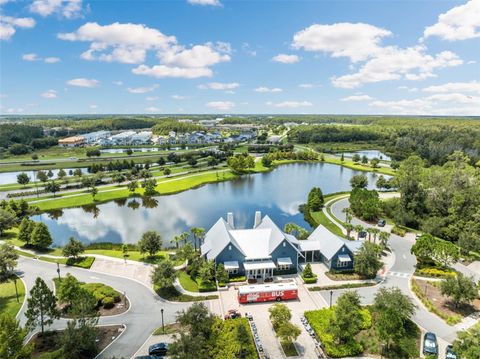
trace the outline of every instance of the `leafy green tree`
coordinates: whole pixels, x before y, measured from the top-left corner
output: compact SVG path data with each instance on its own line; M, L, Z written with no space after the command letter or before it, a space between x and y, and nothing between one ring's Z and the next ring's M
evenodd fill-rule
M12 316L2 312L0 315L0 358L9 359L25 359L30 358L30 356L32 349L31 345L24 346L23 343L28 332L24 329L22 329L18 321Z
M228 283L229 279L229 275L227 271L226 271L223 263L221 263L217 266L216 273L216 278L219 283Z
M98 193L98 190L96 186L92 186L94 187L91 187L90 192L92 196L92 198L95 202L95 198Z
M122 252L125 262L129 255L128 253L129 249L128 251L128 245L124 244L122 246Z
M355 153L352 157L353 162L356 163L360 162L361 158L359 154Z
M453 344L453 348L455 352L459 358L471 359L475 359L480 358L480 322L478 322L467 330L458 332L457 338Z
M197 249L197 245L199 249L201 245L202 245L205 234L205 230L204 228L196 227L192 227L190 230L190 231L193 236L194 240L194 244L195 252Z
M198 274L199 279L204 283L209 283L213 281L214 280L215 272L215 265L214 261L213 261L206 260L202 262L202 264L199 269Z
M389 351L392 344L399 344L406 335L405 324L413 315L416 308L409 297L403 294L399 288L380 288L375 295L374 305L374 309L377 314L375 327L378 333L378 335L386 345L387 352Z
M295 223L291 222L290 223L286 223L284 227L284 232L296 236L298 239L303 240L307 239L310 234L309 232L300 226Z
M363 155L361 160L362 164L367 164L368 162L368 157L365 155Z
M132 181L127 184L127 186L128 190L133 194L136 190L138 186L138 182L136 181Z
M450 297L455 306L458 307L463 304L469 303L473 300L478 297L479 292L476 284L473 278L464 276L462 273L457 273L457 275L455 276L448 277L444 280L441 283L440 289L442 294Z
M46 184L45 189L46 192L50 192L53 193L54 198L56 194L56 193L60 191L60 185L54 181L51 181Z
M343 152L341 155L340 161L343 162L344 162L345 159L344 154Z
M48 181L48 177L46 173L45 172L40 170L41 171L38 171L36 176L40 181L44 183Z
M271 166L273 162L271 158L267 155L264 155L261 160L262 161L262 165L265 167L269 167Z
M291 342L296 340L301 333L301 332L300 328L296 325L288 321L282 324L281 324L276 333L282 342L287 342L285 343Z
M67 244L63 247L62 252L63 256L68 257L72 257L76 260L80 254L84 253L85 249L85 246L78 240L73 237L70 237Z
M156 189L157 181L153 178L149 179L148 179L144 182L144 186L145 192L143 193L147 196L152 196L156 194L157 193Z
M302 275L306 278L310 278L314 277L314 274L312 270L311 265L310 263L307 263L303 270Z
M292 316L291 313L290 309L284 304L280 303L275 303L277 304L272 305L268 310L270 314L269 316L273 326L276 331L284 324L290 321Z
M18 255L15 251L14 247L9 244L5 243L0 246L0 282L6 281L14 275L14 271L17 264Z
M48 228L43 222L37 222L32 232L31 239L31 244L36 247L39 248L44 249L49 247L53 242L53 241Z
M153 283L157 286L162 287L160 288L172 287L175 280L177 276L177 273L174 268L173 263L169 260L163 260L156 266L152 274L151 278Z
M372 220L376 218L380 212L380 201L379 196L377 191L373 190L369 190L362 188L353 188L349 198L350 208L355 215L365 220Z
M141 254L148 253L149 257L153 257L156 253L160 251L162 247L162 241L161 237L159 233L155 231L146 231L142 236L142 237L138 243L138 246Z
M354 268L357 273L364 276L369 277L375 277L376 273L383 267L383 263L379 258L381 251L380 247L373 243L365 241L362 245L359 250L354 257Z
M0 236L2 235L4 231L9 229L15 224L16 220L16 216L14 212L10 210L2 209L0 207Z
M379 238L381 246L385 249L386 248L391 235L389 232L380 231L379 234Z
M60 180L64 180L62 179L67 176L67 174L64 169L60 169L57 174L57 176Z
M447 266L458 260L460 255L458 247L453 243L440 239L434 237L428 234L424 234L418 239L412 247L411 251L421 262L427 262L432 260L445 266Z
M215 320L215 315L210 313L208 309L204 303L194 302L186 311L182 311L178 313L177 318L177 322L181 324L184 327L189 328L189 333L196 333L196 335L201 335L203 338L208 339L212 331L212 326Z
M27 328L32 329L39 325L40 325L42 335L44 332L44 326L53 324L54 319L59 319L59 314L56 307L56 299L53 293L41 278L37 277L34 285L30 291L30 296L27 300L27 309L25 315L27 319Z
M29 177L26 173L23 172L17 175L17 183L24 186L24 187L30 182L30 178Z
M229 157L227 160L227 164L229 168L231 168L233 172L241 173L249 169L250 168L254 168L255 166L255 161L253 157L249 155L246 156L242 154L237 154L237 155Z
M171 173L171 169L169 168L165 168L163 172L165 176L169 176Z
M363 322L363 318L361 313L360 298L359 294L355 291L347 291L339 297L334 308L334 314L329 325L328 329L337 343L344 343L354 338L354 337L360 330Z
M78 168L73 171L73 175L80 178L80 176L81 178L83 174L81 169Z
M380 160L378 158L374 158L370 160L370 165L371 163L372 168L378 168L378 166L380 162Z
M311 211L320 211L324 204L324 199L323 194L320 188L319 187L316 187L312 188L310 192L309 192L307 205Z
M57 296L60 301L66 303L71 306L79 294L81 287L79 282L74 276L68 273L60 282L58 289Z
M47 177L51 179L51 177L52 179L54 175L52 171L52 170L48 170L47 175Z
M189 261L193 259L195 256L195 251L192 244L190 243L186 243L181 247L177 253L177 255L180 259Z
M28 245L30 241L33 230L35 226L35 222L31 220L27 217L24 217L21 222L19 227L18 238L21 241Z
M350 179L350 183L353 189L354 188L366 188L368 185L368 179L365 175L361 174L359 175L355 175Z

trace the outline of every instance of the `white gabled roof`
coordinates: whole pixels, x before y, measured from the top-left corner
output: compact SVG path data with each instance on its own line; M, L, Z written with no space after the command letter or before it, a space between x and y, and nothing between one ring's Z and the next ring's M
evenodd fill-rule
M241 248L233 237L228 232L233 228L221 217L210 229L205 236L204 243L201 247L201 251L202 255L206 255L209 260L213 259L230 243L236 246L240 252L245 255Z
M266 258L270 257L269 244L271 236L271 229L261 229L257 228L255 229L233 230L229 231L230 235L234 238L241 248L245 255L247 259L251 259Z
M269 242L269 253L273 252L278 246L285 238L285 235L271 219L267 214L262 220L260 224L258 225L256 229L269 229L271 230Z
M323 254L329 261L346 243L339 237L328 230L324 226L320 225L311 233L306 242L315 241L319 243L314 246ZM302 242L301 246L303 247L304 243ZM309 243L308 245L314 245Z

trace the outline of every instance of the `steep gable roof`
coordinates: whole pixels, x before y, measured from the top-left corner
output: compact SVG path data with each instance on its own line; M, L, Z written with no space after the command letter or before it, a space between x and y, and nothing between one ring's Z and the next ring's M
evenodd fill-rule
M264 216L261 222L257 227L257 229L270 229L271 231L270 237L269 240L269 253L272 253L285 238L286 238L285 235L271 219L267 214L266 216Z
M238 244L236 240L230 235L229 231L232 230L231 226L221 217L210 229L205 236L204 243L201 247L201 251L202 255L207 255L207 259L212 259L216 258L225 247L230 243L236 246L241 253L245 255L241 248Z
M317 241L319 245L319 249L323 255L329 260L346 244L342 239L331 232L321 225L319 225L310 235L306 241L312 240Z

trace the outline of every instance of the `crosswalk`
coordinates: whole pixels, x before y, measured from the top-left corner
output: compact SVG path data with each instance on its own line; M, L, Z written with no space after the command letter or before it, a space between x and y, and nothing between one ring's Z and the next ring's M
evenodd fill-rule
M393 277L408 278L410 275L410 273L399 272L389 271L388 273L387 271L387 276Z

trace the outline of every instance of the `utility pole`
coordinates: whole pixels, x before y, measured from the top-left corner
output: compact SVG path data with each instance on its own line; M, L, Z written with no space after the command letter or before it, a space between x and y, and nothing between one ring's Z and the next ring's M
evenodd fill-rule
M57 261L57 271L59 280L61 280L60 271L59 263Z
M332 302L333 290L330 290L330 309L332 306Z
M162 326L162 330L163 334L165 332L164 327L164 319L163 312L164 314L164 310L162 307L161 312Z

